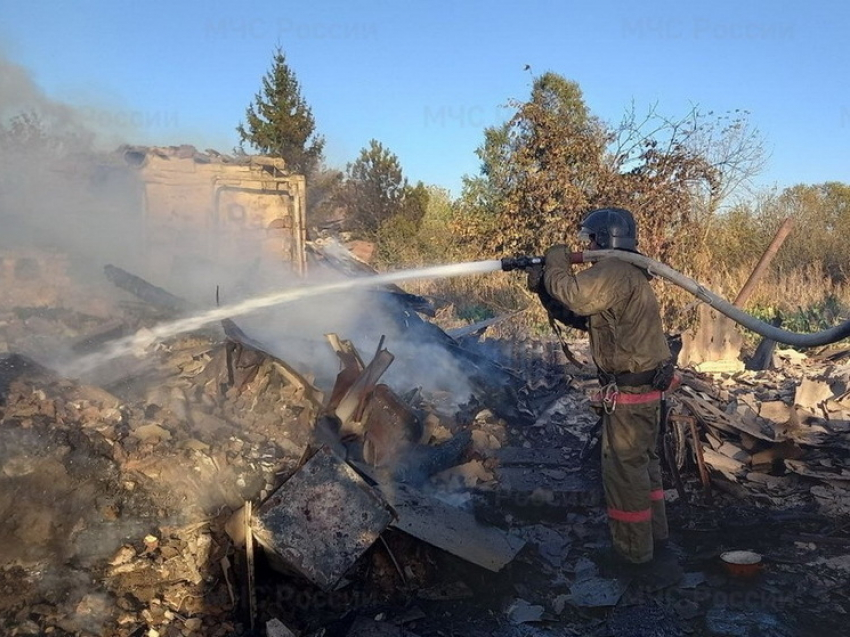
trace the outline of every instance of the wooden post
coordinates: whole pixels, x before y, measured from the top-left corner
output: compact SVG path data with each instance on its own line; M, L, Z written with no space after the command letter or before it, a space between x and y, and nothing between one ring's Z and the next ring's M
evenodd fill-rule
M771 243L764 253L753 271L733 302L736 307L742 308L746 303L763 274L784 242L791 230L793 225L793 219L788 216L777 231Z
M252 632L255 628L257 612L257 603L255 577L253 531L251 526L252 510L252 501L245 501L244 524L246 556L247 576L249 603L249 621Z

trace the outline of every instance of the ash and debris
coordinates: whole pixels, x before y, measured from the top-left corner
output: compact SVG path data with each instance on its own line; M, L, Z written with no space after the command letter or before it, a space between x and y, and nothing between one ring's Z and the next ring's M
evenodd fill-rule
M547 635L645 636L842 634L850 606L847 583L850 564L850 349L807 356L780 349L771 370L711 376L686 370L684 388L672 400L675 418L670 437L683 487L667 489L674 552L682 571L679 580L658 588L605 574L596 561L609 543L593 435L595 420L585 394L595 386L592 370L566 363L555 343L490 341L483 344L521 382L506 396L479 391L457 407L444 396L413 391L400 395L422 425L416 445L432 449L468 434L470 442L450 466L417 478L420 492L474 516L480 522L526 544L498 573L474 564L462 549L452 554L390 525L328 591L294 571L284 573L257 547L249 583L246 551L231 530L246 501L259 506L296 474L317 445L316 425L332 397L330 388L313 388L307 369L295 375L278 360L212 332L189 334L156 345L139 365L111 368L94 383L63 377L37 362L57 343L91 346L93 334L115 335L139 330L156 318L142 306L129 304L109 319L68 310L17 308L0 313L0 630L7 635L153 637L257 635L335 636L396 635L540 636ZM750 549L764 555L764 568L751 579L735 579L723 570L718 555L729 549ZM358 448L357 430L335 440L342 455ZM705 485L696 466L699 446L711 477Z

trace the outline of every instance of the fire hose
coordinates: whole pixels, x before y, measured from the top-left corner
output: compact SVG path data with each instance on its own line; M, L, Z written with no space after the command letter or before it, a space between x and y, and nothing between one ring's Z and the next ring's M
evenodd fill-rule
M850 336L850 319L831 328L810 334L802 334L782 329L765 322L747 313L708 289L699 283L664 264L638 253L609 249L570 253L570 262L575 264L593 262L614 257L623 260L645 270L651 275L665 279L684 289L740 325L768 339L795 347L808 348L832 344ZM526 270L532 267L545 264L545 258L537 256L520 256L501 258L502 270L507 271L519 269Z

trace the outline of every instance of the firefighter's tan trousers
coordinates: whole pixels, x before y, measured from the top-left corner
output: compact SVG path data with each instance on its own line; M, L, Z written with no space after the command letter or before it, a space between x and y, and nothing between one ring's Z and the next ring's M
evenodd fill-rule
M653 558L653 542L668 538L668 530L657 444L661 411L660 400L639 404L618 404L612 413L603 413L602 454L602 476L614 549L631 563L645 563Z

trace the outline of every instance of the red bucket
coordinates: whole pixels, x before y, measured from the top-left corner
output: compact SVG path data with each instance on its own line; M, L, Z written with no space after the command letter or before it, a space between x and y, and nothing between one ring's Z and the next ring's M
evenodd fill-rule
M747 550L735 550L722 553L720 557L726 571L731 577L744 578L752 577L760 572L763 568L762 557L760 554Z

